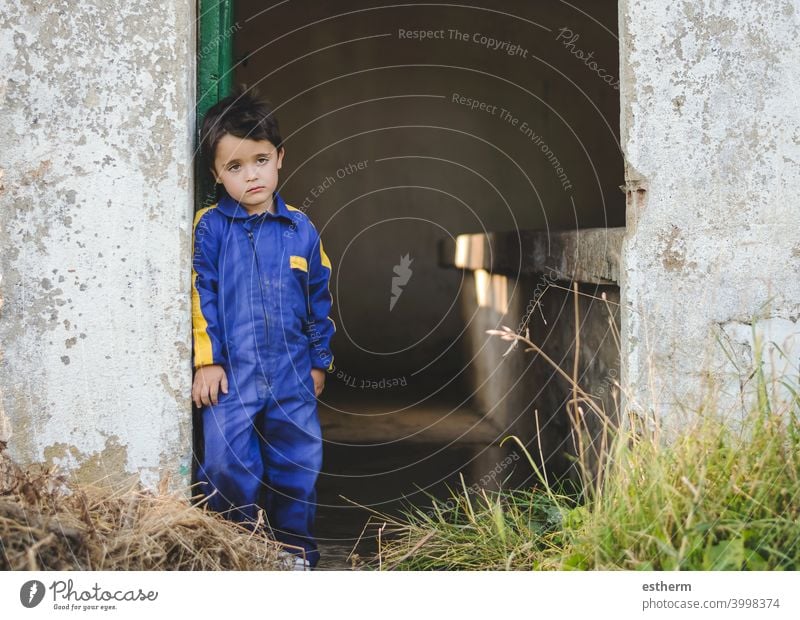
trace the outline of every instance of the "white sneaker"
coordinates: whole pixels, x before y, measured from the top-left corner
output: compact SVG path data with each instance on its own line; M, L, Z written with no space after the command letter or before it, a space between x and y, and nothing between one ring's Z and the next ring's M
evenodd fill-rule
M298 571L311 571L311 566L309 561L299 556L295 556L294 561L293 570Z
M278 554L286 568L290 570L299 571L311 571L311 566L309 561L298 555L291 554L283 550L279 550Z

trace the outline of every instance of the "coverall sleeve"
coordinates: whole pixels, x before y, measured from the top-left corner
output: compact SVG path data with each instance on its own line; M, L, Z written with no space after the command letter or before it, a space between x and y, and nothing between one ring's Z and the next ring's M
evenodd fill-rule
M335 323L330 316L332 305L332 298L329 287L331 272L331 263L325 252L319 235L314 229L314 241L309 261L309 278L308 282L309 310L310 314L306 332L309 336L312 367L331 371L333 367L333 356L330 345L332 337L335 331Z
M194 364L195 369L212 364L227 365L223 354L222 336L218 310L218 260L220 243L214 234L207 214L208 208L198 212L195 218L193 230L192 261L192 324L193 330Z

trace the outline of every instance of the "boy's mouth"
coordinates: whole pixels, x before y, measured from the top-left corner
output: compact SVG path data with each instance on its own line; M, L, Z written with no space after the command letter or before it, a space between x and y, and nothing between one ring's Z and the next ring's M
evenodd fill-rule
M264 190L264 187L262 186L255 186L257 187L250 188L250 189L246 191L246 193L250 193Z

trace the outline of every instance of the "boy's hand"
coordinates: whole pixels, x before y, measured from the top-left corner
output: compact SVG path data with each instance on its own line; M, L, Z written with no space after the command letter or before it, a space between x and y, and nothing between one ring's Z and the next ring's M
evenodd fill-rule
M192 390L192 399L197 407L218 403L218 397L220 389L226 394L228 393L228 384L226 374L223 367L219 365L210 365L199 368L195 375Z
M313 379L315 391L315 396L318 397L322 392L324 388L325 380L325 371L321 369L316 368L312 368L311 375Z

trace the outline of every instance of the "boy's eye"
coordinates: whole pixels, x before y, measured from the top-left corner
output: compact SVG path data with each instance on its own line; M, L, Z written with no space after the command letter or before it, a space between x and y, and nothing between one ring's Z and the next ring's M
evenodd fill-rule
M239 169L240 168L239 164L234 164L228 167L228 171L235 171Z
M260 164L264 164L268 162L269 160L269 158L265 157L260 157L256 160Z

